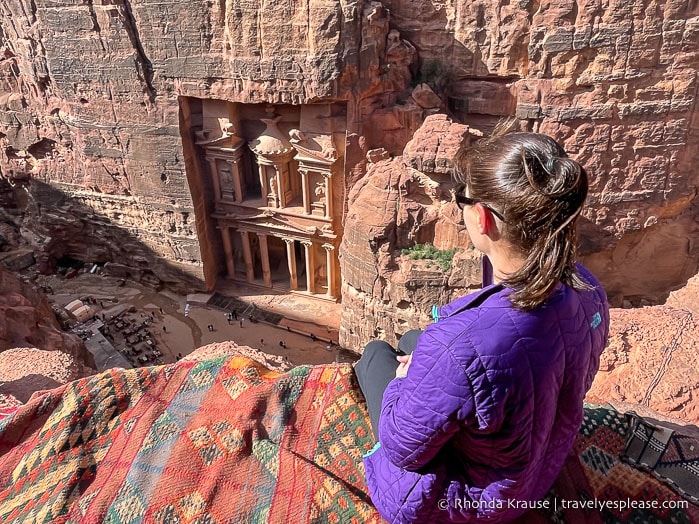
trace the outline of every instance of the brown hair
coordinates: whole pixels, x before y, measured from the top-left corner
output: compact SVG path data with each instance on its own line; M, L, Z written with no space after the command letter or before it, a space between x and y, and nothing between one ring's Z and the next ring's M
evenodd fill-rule
M501 212L504 218L502 236L527 259L518 271L506 276L501 282L513 290L509 298L515 307L522 310L532 310L544 302L559 281L578 289L590 288L579 277L575 268L576 254L576 221L584 205L588 188L587 174L582 166L568 157L562 147L550 137L542 134L517 132L484 139L469 148L463 144L455 156L453 177L458 191L469 190L469 196L491 206Z

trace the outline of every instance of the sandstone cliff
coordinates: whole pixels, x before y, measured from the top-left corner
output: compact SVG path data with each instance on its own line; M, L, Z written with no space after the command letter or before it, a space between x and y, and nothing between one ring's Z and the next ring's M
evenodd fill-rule
M440 3L425 0L257 2L133 2L87 3L10 0L0 6L0 87L0 176L11 180L18 190L22 232L35 249L57 258L67 254L88 261L116 261L153 273L164 282L185 287L212 287L223 268L203 189L192 168L199 160L191 146L193 130L188 127L188 101L207 99L249 104L301 105L342 102L347 105L345 173L347 191L364 176L367 152L380 147L397 156L426 115L441 110L470 125L486 129L502 116L517 115L528 128L552 134L589 169L592 181L590 206L585 215L587 263L600 275L615 302L660 301L697 272L697 129L696 92L698 6L693 2L568 0L510 2L449 0Z
M61 351L70 355L85 365L93 366L92 359L81 340L76 336L62 331L54 312L48 302L44 293L29 284L21 281L16 277L0 267L0 352L11 348L34 347L49 351Z
M395 344L398 336L409 329L422 327L428 322L431 306L445 303L473 288L481 286L480 255L469 246L469 240L457 207L450 199L450 159L461 140L471 137L468 126L453 123L442 114L429 117L407 145L402 156L370 164L367 175L355 186L349 196L349 208L340 256L343 278L343 304L340 342L347 347L358 350L371 339L378 338ZM428 244L438 250L428 259L412 259L409 250ZM449 258L441 263L440 256Z
M617 401L648 407L667 416L674 417L699 425L699 375L696 368L696 357L699 351L699 337L697 333L697 320L690 311L666 306L653 306L636 309L613 309L611 313L610 341L601 358L600 370L588 395L589 400L600 403Z
M51 389L72 380L95 373L93 358L78 337L62 330L44 293L31 285L21 281L8 271L0 268L0 405L12 405L14 399L25 403L36 390Z

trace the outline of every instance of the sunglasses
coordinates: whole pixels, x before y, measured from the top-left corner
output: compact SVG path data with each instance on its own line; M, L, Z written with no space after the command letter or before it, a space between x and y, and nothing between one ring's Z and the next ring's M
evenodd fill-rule
M465 205L474 205L479 203L488 210L494 215L502 221L505 222L503 215L488 204L473 198L465 196L459 193L454 193L454 199L461 210L463 210Z

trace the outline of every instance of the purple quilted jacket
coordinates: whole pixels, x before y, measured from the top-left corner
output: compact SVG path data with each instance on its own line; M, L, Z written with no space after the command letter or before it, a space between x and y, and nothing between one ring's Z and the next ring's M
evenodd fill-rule
M494 285L450 303L438 312L438 322L429 326L419 338L406 378L392 380L384 394L379 426L379 443L365 458L366 478L372 500L384 518L393 523L406 522L506 522L525 512L546 494L560 471L582 422L584 396L591 384L608 337L609 315L606 296L598 281L579 264L580 276L595 288L590 291L578 291L560 284L546 303L530 313L513 309L505 287Z

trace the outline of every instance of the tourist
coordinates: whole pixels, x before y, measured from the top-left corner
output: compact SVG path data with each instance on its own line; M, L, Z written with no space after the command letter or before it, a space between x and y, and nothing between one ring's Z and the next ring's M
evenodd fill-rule
M260 339L261 345L264 345L264 339Z
M207 328L209 332L213 332L214 330L214 326L211 324L210 323L207 327Z
M166 333L167 331L166 327L164 324L162 327L163 332Z
M243 318L241 317L239 322L240 328L243 328Z
M280 341L279 342L279 346L285 349L287 348L286 343L282 340Z
M593 275L576 261L575 225L586 198L588 182L585 170L548 136L531 133L499 134L469 147L463 144L454 159L455 199L473 246L486 255L492 265L494 282L433 312L435 322L422 332L410 331L399 341L397 353L386 342L370 341L355 368L378 443L365 458L366 479L371 498L384 518L392 522L510 522L548 492L571 450L583 417L583 399L598 369L599 358L608 338L609 313L605 293Z
M315 342L317 339L317 337L312 333L310 333L310 337L313 342Z

